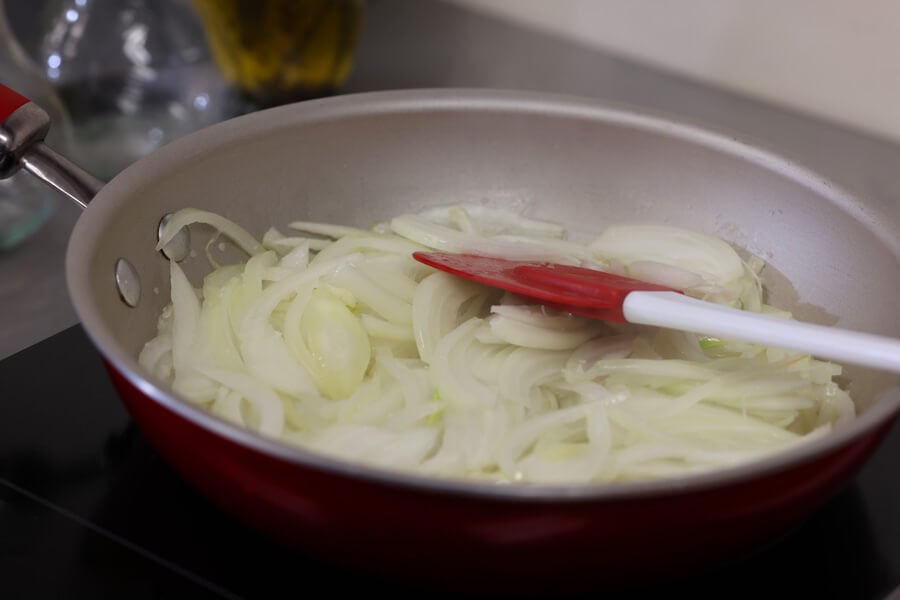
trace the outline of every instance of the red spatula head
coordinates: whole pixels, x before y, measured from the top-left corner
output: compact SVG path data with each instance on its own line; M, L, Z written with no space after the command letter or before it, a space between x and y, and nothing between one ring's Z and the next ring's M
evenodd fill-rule
M414 252L413 257L424 264L467 279L537 299L542 303L567 312L606 321L626 322L622 312L622 305L627 295L633 291L680 291L666 287L587 268L548 263L510 260L479 255L432 252Z

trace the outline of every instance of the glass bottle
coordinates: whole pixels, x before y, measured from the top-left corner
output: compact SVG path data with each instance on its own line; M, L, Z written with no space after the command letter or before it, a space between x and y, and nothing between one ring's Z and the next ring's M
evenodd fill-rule
M334 93L345 81L351 69L355 50L361 29L365 5L362 0L191 0L200 16L214 57L226 79L255 107L265 107Z

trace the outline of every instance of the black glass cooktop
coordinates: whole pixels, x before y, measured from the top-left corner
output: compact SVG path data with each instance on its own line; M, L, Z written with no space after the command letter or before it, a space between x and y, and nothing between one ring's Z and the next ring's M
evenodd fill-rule
M265 598L287 594L300 597L319 590L328 594L385 592L435 596L440 589L415 590L395 581L376 581L283 548L236 523L183 483L159 458L130 420L107 380L101 361L78 325L0 362L0 598L189 598L216 597ZM689 594L695 597L803 597L883 599L900 585L900 427L896 427L856 481L797 530L748 557L686 575L677 581L655 582L645 589L618 590L620 596ZM594 589L584 595L609 597L608 590Z

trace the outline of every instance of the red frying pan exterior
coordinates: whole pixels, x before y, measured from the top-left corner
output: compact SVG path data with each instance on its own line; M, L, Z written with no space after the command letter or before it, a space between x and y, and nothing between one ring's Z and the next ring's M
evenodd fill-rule
M507 591L622 584L678 573L682 569L712 564L780 536L809 516L849 480L889 431L891 422L831 452L786 469L732 485L641 499L575 500L516 500L456 496L346 477L258 452L204 429L150 399L107 362L112 381L135 420L156 449L188 481L228 513L285 544L351 568L407 581L413 579L455 586L488 585Z

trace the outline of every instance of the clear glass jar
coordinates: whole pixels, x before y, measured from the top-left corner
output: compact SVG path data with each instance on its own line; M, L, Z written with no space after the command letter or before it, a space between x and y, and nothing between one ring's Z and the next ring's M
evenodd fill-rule
M72 116L73 130L80 152L74 159L84 168L100 178L109 179L131 163L177 137L232 116L238 112L237 102L209 55L198 17L186 0L47 0L36 31L29 32L35 60L40 65Z

